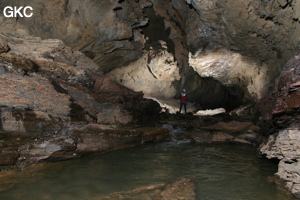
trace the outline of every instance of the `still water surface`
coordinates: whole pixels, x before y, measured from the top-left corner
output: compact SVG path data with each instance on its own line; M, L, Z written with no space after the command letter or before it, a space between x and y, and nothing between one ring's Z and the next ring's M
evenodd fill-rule
M27 176L18 178L18 183L14 183L12 187L8 188L0 188L0 200L90 200L110 193L129 190L142 186L145 186L156 183L172 183L183 177L190 178L196 186L196 195L197 200L294 200L295 198L290 196L285 193L274 183L270 179L277 170L277 165L265 159L261 159L256 156L256 147L228 144L182 144L174 142L168 142L164 143L150 144L137 147L87 157L77 160L68 161L51 167L38 173L32 178Z

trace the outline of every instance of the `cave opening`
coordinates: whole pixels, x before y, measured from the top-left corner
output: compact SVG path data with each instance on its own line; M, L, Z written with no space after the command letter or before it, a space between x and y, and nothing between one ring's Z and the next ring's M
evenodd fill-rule
M247 102L243 102L244 96L244 91L238 86L233 86L229 87L225 86L216 80L210 77L200 77L196 72L191 72L195 75L190 75L188 81L185 85L186 88L190 88L190 91L188 91L189 101L198 105L200 109L214 109L223 108L229 112Z

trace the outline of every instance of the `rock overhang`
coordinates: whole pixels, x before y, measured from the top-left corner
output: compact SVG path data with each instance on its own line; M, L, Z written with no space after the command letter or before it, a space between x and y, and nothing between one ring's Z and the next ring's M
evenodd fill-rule
M174 0L170 2L150 1L107 1L106 3L87 0L83 2L72 2L60 0L56 3L48 2L37 4L33 1L35 16L30 19L21 19L16 22L16 26L12 26L15 20L2 18L4 28L13 31L19 31L45 38L60 38L68 45L77 50L81 51L94 60L105 73L111 73L116 69L124 69L141 59L150 51L167 52L173 55L173 60L180 74L170 77L176 81L169 81L176 92L172 89L167 96L177 98L182 87L192 92L192 99L200 99L194 92L200 90L201 96L205 95L211 98L224 97L218 102L209 104L203 101L199 102L209 108L218 107L221 101L227 101L227 105L232 104L232 100L227 100L221 92L211 92L207 94L207 90L213 91L220 87L228 91L227 95L236 102L232 108L254 100L260 99L266 89L269 85L279 74L282 64L299 50L297 27L299 29L297 6L297 2L286 2L284 6L282 2L278 1L272 4L264 1L229 1L225 2L217 0L208 2L204 1L178 1ZM153 83L146 85L156 92L152 96L166 95L160 90L155 91L155 88L165 88L164 92L170 89L170 84ZM197 81L207 76L212 78L219 83L214 83L212 88L195 87L195 84L200 84L207 81ZM144 91L145 85L141 84L138 91ZM19 4L26 1L27 0L9 2ZM156 65L156 69L161 66L163 60ZM133 78L143 81L143 76ZM8 2L4 1L0 3L2 7ZM54 5L60 9L50 10ZM140 66L148 70L145 65ZM159 59L157 56L150 59ZM194 81L194 85L188 81ZM194 70L198 73L190 72ZM214 55L215 59L211 60Z

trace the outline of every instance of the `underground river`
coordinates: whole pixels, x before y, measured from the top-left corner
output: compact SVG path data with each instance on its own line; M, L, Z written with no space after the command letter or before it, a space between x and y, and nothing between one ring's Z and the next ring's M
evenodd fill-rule
M15 200L90 200L99 198L110 193L122 191L131 190L141 186L145 186L158 183L172 183L183 177L190 178L196 186L196 200L288 200L297 199L283 192L273 181L273 175L277 170L277 165L269 160L258 158L256 152L256 147L246 145L228 144L202 144L170 142L145 144L147 145L85 157L81 159L62 162L30 175L23 175L1 184L0 193L0 199Z

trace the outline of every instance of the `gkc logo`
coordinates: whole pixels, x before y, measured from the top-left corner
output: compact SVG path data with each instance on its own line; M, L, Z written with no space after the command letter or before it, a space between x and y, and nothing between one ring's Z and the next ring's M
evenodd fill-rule
M33 16L33 8L30 6L22 7L24 6L19 7L13 6L15 7L10 6L6 6L3 11L4 16L8 18L15 17L26 17L28 18Z

